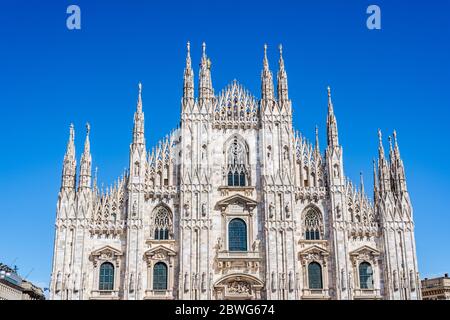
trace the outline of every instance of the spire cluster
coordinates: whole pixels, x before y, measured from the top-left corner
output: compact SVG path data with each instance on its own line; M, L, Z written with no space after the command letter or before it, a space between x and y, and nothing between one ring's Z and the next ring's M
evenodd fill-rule
M62 181L61 186L61 190L75 190L76 186L76 178L77 174L75 146L75 131L74 126L72 123L70 126L69 137L63 163ZM86 123L86 136L83 153L81 157L80 166L80 177L78 187L79 189L86 188L90 188L91 176L91 165L90 140L89 142L90 125Z
M394 142L394 148L392 145L392 138L388 136L389 146L389 159L385 158L381 129L378 130L379 147L378 164L376 169L374 160L374 188L381 193L392 192L398 196L407 191L405 172L403 162L401 158L398 144L396 131L393 132Z

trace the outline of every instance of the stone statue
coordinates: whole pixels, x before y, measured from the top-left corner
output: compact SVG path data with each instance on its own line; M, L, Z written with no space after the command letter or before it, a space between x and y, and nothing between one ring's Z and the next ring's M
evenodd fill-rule
M220 250L223 248L223 242L221 237L218 237L217 244L217 249Z
M134 280L133 273L131 273L130 276L129 287L129 291L130 293L134 292Z
M202 203L201 212L202 212L202 216L206 216L206 212L207 214L206 209L206 203Z
M274 217L274 211L275 207L273 203L271 202L269 205L269 217L272 218Z
M285 210L286 218L289 218L290 216L290 208L289 204L291 203L287 202L285 206Z

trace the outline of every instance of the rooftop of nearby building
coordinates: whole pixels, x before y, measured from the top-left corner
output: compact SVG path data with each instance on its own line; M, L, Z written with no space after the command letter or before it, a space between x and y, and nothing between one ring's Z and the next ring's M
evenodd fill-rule
M438 287L450 287L450 278L448 273L445 273L443 277L439 277L428 279L430 278L426 278L421 281L422 283L422 288L425 289L433 288Z
M6 264L0 263L0 281L4 284L8 285L13 288L22 291L22 294L27 296L31 299L36 300L41 300L45 299L44 292L43 290L32 283L21 277L17 272L18 268L15 266L12 268Z

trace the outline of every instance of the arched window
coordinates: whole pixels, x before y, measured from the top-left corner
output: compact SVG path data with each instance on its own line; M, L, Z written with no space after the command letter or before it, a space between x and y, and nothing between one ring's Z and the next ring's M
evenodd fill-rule
M305 217L304 221L305 239L308 240L319 240L321 237L321 233L322 219L320 213L313 209L309 209L306 214Z
M100 266L99 281L99 290L113 290L114 286L114 267L111 263L107 262L105 262Z
M362 262L359 266L359 270L360 288L363 289L373 289L373 272L371 264L367 262Z
M154 215L154 239L157 240L165 240L169 239L172 229L172 223L171 214L168 209L162 206L161 206L157 208L156 209Z
M246 163L247 163L247 154L245 146L235 137L230 145L228 149L227 169L228 175L228 186L245 186L248 184Z
M236 218L230 221L228 227L228 233L229 251L247 251L247 230L246 223L241 219Z
M322 269L320 264L316 262L311 262L308 266L309 289L321 289L323 288L322 279Z
M153 290L167 290L167 266L165 263L159 262L154 265L153 274Z

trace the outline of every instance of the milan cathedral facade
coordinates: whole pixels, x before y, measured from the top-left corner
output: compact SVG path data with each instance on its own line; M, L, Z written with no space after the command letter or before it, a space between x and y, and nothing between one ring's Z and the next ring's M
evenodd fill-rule
M188 44L183 90L180 125L149 152L145 144L143 106L140 83L129 155L129 167L105 193L97 187L96 174L92 177L89 125L78 171L72 125L63 164L61 189L58 197L51 285L51 299L333 299L421 299L414 234L413 212L407 188L404 168L395 131L386 153L379 131L378 159L373 168L374 187L373 202L366 196L362 179L357 189L346 177L343 162L343 149L339 140L337 123L329 87L328 92L327 138L325 151L320 150L317 129L315 143L310 143L294 129L292 123L292 104L289 98L287 77L281 48L275 89L265 49L261 77L261 96L258 100L235 81L218 94L213 90L210 60L207 56L204 43L199 73L197 98L194 93L194 77Z

